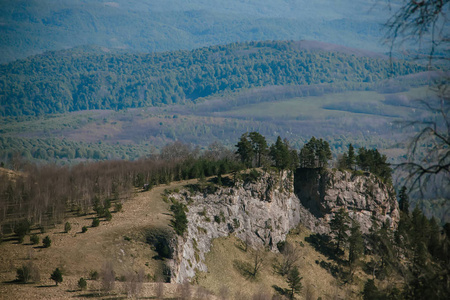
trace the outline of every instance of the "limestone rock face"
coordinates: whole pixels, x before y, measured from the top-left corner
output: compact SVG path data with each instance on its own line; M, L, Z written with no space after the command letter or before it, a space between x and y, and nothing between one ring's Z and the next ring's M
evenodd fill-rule
M271 174L267 173L261 175L257 182L239 182L233 187L220 187L215 194L191 194L185 191L170 196L188 205L188 229L184 236L178 238L178 246L174 254L174 259L171 264L172 274L172 281L181 283L194 277L196 270L206 272L207 268L204 262L206 253L210 251L212 239L233 234L253 248L264 247L272 251L278 251L276 246L279 241L284 241L288 232L300 222L300 202L293 192L293 185L292 174L276 172Z
M298 169L294 175L289 172L280 172L265 173L253 182L238 181L233 187L220 187L213 193L191 193L186 189L170 195L170 197L187 205L188 228L183 237L177 237L177 244L173 251L173 258L170 262L172 281L179 283L192 280L198 271L206 272L205 254L210 251L212 239L233 234L251 247L256 248L263 247L272 251L277 251L277 242L284 241L289 231L300 222L315 233L330 233L329 222L342 206L349 212L349 216L360 223L362 232L368 233L374 219L380 222L389 221L392 227L396 227L399 220L399 210L393 189L383 183L376 176L368 174L355 174L344 171L323 171L312 169Z
M313 169L300 169L296 171L295 182L295 191L305 208L317 218L312 222L306 222L302 217L302 223L314 232L322 233L326 233L330 230L327 225L337 211L343 206L349 212L349 216L360 223L362 232L367 234L372 226L372 218L380 223L387 222L394 228L397 224L399 220L399 210L398 205L393 188L385 184L377 177L369 173L355 174L348 171L330 170L323 172Z

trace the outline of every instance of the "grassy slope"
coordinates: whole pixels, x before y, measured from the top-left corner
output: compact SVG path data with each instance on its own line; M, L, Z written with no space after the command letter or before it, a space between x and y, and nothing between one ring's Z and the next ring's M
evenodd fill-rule
M123 211L114 214L111 222L101 222L100 227L90 228L93 215L81 217L72 217L67 220L72 224L72 230L68 233L63 233L64 224L59 224L54 228L49 230L44 234L39 234L41 241L47 235L51 238L52 244L50 248L44 249L28 244L28 236L23 244L17 244L15 240L7 241L0 245L0 298L11 299L54 299L69 298L95 294L100 286L100 281L88 281L88 290L83 292L78 291L77 282L80 277L88 278L90 271L95 270L100 273L105 263L112 261L117 278L129 272L144 269L145 273L153 276L161 267L161 261L152 259L155 254L143 238L146 229L154 227L167 227L169 222L168 205L162 201L160 195L166 187L160 186L147 193L139 193L124 202ZM7 283L15 279L17 268L28 262L30 257L32 262L39 268L41 276L41 283L22 285ZM63 271L63 283L56 288L49 278L51 273L57 266ZM150 283L144 286L143 295L152 296L154 285ZM86 233L80 233L83 226L90 227ZM168 285L166 291L175 289ZM131 241L124 240L125 236L130 237ZM118 290L122 289L118 283ZM174 182L173 187L178 186Z
M245 296L241 299L250 299L251 295L261 292L267 295L275 294L275 290L271 287L274 285L284 288L288 287L284 278L275 273L273 266L276 259L280 259L280 254L266 253L263 265L260 272L255 280L247 279L241 275L233 265L234 260L252 262L252 256L250 252L245 253L236 246L238 240L233 237L214 239L212 250L206 257L208 268L208 274L199 274L199 284L203 286L207 287L219 295L225 291L232 297L241 296ZM361 284L358 279L353 285L342 286L325 270L315 263L316 260L323 260L328 262L328 259L321 254L315 251L312 246L305 242L304 238L310 234L307 230L303 229L297 234L292 234L288 237L288 241L294 244L300 250L300 258L298 264L303 287L300 298L304 298L308 295L313 295L313 300L320 296L324 299L331 299L335 296L346 299L352 298L356 298L361 288ZM360 274L364 278L367 276Z

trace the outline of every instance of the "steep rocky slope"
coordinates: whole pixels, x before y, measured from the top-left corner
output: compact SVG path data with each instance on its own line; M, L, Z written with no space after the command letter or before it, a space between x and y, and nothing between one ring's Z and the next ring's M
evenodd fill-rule
M188 229L183 237L178 237L178 243L174 250L173 260L169 262L172 273L172 281L177 282L191 281L196 275L196 271L206 272L205 255L210 249L213 239L230 235L234 235L251 247L277 251L277 242L284 241L289 231L301 222L314 233L329 233L328 223L340 207L345 207L351 217L359 222L363 231L367 233L374 219L383 222L389 219L391 226L395 226L399 219L398 206L392 188L384 184L376 177L372 175L354 176L351 172L329 171L321 174L315 170L297 170L295 175L289 172L264 172L254 181L239 181L232 187L220 187L213 193L201 192L189 192L188 188L170 195L172 201L179 201L187 204Z
M378 177L369 173L359 173L346 171L332 170L325 172L321 172L317 169L297 169L295 176L295 192L302 204L316 218L302 218L302 223L311 230L318 233L325 233L329 232L328 224L338 210L343 207L349 212L349 216L360 223L362 232L367 233L372 226L373 219L379 223L388 222L392 228L395 228L399 220L399 211L394 189L391 185L383 183Z
M201 193L190 194L186 189L180 193L171 195L174 199L187 203L188 207L187 217L189 222L187 231L184 237L178 237L178 245L171 265L173 280L178 283L195 276L197 270L206 272L207 268L204 262L205 255L210 249L212 240L219 237L223 237L232 234L244 241L251 247L258 248L264 248L275 251L277 242L284 241L289 230L297 225L300 220L300 202L293 192L292 174L285 173L264 173L256 182L244 181L239 182L233 187L223 187L213 194Z

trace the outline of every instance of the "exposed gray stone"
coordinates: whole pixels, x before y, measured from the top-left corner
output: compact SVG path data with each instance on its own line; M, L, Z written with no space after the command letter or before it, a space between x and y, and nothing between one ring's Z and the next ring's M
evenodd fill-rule
M330 170L323 172L318 169L300 169L296 171L295 182L295 192L300 199L304 207L317 218L314 220L302 215L301 220L304 225L314 232L325 233L329 231L328 226L316 226L317 222L324 225L328 223L342 206L349 212L349 216L360 223L362 232L367 234L372 226L372 218L380 223L389 222L392 228L395 228L399 220L399 211L395 193L392 186L385 184L376 176L368 173L358 174L348 171Z
M317 170L297 170L295 177L289 172L263 173L255 183L239 181L234 187L221 187L213 194L190 194L186 189L169 196L188 205L188 229L183 237L178 237L178 244L174 251L174 257L169 264L172 271L172 281L179 283L192 279L198 270L206 273L205 256L210 250L212 240L232 234L244 241L254 248L264 247L272 251L277 251L277 242L284 241L289 231L301 222L314 233L329 233L329 222L340 207L345 207L351 217L360 223L362 232L368 232L372 224L372 217L381 222L389 220L394 228L399 220L398 206L393 189L384 184L375 176L368 174L356 176L350 172L333 171L321 172Z

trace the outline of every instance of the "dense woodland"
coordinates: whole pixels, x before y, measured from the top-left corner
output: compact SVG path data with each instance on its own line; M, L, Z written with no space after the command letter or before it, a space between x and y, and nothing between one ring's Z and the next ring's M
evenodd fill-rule
M77 50L68 50L46 53L0 66L0 114L4 116L27 115L38 115L82 110L103 109L112 109L119 110L128 108L194 102L201 98L221 92L254 87L266 86L331 84L337 88L358 89L365 87L365 83L377 82L392 77L424 71L424 67L403 61L396 61L391 64L388 59L376 59L332 52L302 50L297 42L267 42L235 43L224 46L216 46L189 51L181 51L145 54L105 54L87 53ZM304 90L308 95L320 92L320 88L315 90Z

